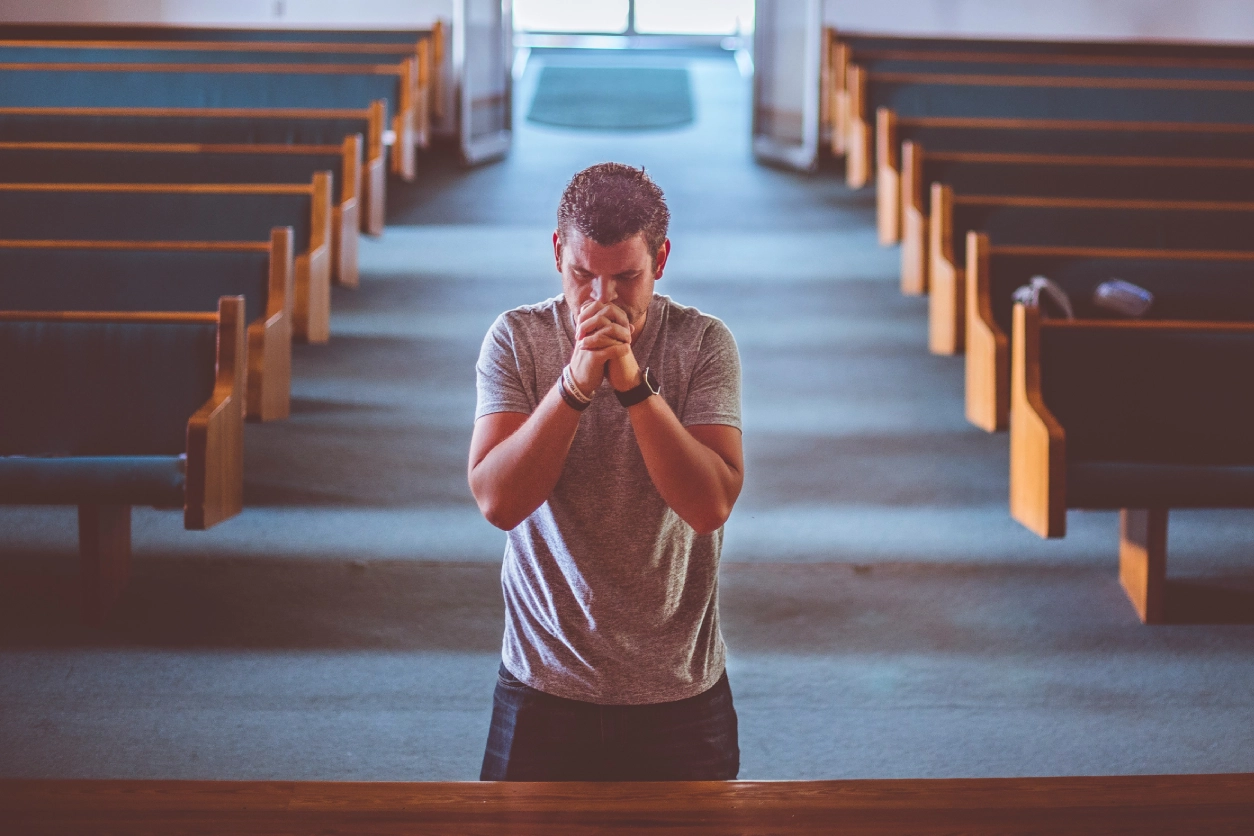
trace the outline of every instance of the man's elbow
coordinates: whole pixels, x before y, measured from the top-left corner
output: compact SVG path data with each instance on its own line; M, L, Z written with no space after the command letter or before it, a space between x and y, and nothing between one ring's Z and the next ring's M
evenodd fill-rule
M484 518L495 527L504 531L510 531L519 525L525 517L519 517L516 511L505 506L505 504L492 498L475 496L480 511Z
M732 508L731 503L720 503L701 509L690 519L685 520L699 535L711 534L721 528L726 522L730 515Z

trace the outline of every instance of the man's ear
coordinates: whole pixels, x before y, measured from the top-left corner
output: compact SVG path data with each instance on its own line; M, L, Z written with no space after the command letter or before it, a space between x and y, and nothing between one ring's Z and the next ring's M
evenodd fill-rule
M655 258L655 273L654 280L661 279L668 258L671 247L671 242L667 237L657 252Z
M553 234L553 242L555 262L557 271L560 273L562 272L562 248L559 231L555 231Z

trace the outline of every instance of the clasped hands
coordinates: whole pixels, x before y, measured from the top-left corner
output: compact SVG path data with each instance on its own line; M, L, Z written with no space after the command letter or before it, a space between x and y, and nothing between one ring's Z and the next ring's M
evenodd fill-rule
M638 385L641 380L640 368L631 347L634 329L625 311L611 302L589 300L575 314L575 347L569 363L575 382L584 394L591 396L608 374L612 387L619 391L626 391Z

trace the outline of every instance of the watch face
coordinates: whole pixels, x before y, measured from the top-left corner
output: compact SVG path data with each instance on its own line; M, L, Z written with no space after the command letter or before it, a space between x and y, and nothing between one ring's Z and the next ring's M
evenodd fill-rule
M656 395L660 393L660 386L656 378L650 368L646 368L643 375L644 382L652 394Z

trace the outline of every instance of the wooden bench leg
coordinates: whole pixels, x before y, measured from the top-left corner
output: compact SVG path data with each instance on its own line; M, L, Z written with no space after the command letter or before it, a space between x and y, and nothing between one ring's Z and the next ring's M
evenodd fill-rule
M1168 510L1163 508L1151 509L1122 509L1120 515L1120 580L1144 624L1162 623L1165 619L1166 560Z
M80 560L80 580L82 592L82 614L85 622L96 625L103 623L121 594L129 575L131 547L131 507L124 505L80 505L78 509Z

